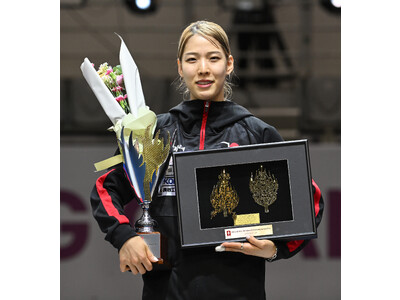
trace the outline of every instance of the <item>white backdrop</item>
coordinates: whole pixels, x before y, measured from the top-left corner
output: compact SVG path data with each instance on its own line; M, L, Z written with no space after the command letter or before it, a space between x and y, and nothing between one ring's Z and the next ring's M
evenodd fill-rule
M132 300L141 299L141 277L119 271L119 264L117 252L109 243L104 240L104 235L99 229L91 213L89 196L95 180L103 173L95 173L93 163L109 157L115 152L115 146L77 146L61 146L61 218L61 255L60 270L61 280L60 284L62 300L76 299L91 300L128 299ZM321 189L325 202L325 210L323 219L318 231L319 238L315 240L301 253L289 260L283 260L267 265L267 278L266 282L267 296L268 300L283 299L287 300L294 299L298 300L305 299L340 299L340 167L341 163L340 152L340 146L335 144L310 144L310 152L313 177Z

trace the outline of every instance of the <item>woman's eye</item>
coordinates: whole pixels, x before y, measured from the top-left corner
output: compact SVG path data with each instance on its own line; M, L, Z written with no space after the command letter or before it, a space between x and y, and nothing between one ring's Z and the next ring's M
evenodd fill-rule
M215 56L214 56L209 59L212 61L218 61L220 58L221 57Z
M188 58L187 57L186 62L194 62L197 60L194 58Z

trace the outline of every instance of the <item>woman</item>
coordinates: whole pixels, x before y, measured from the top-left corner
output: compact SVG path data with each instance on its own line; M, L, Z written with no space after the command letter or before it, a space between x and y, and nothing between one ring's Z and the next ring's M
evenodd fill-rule
M170 267L153 265L157 260L142 239L136 235L128 220L123 214L123 206L134 198L134 194L121 166L117 166L98 179L91 195L92 206L94 215L106 237L119 251L121 272L130 270L135 274L142 273L144 282L142 299L265 299L265 260L270 261L291 257L300 251L308 241L295 241L291 242L260 240L250 236L245 243L226 242L216 248L206 247L195 249L181 249L178 229L176 195L160 193L152 202L151 215L159 224L158 230L168 239L168 259ZM183 32L179 42L177 64L181 82L180 87L188 99L164 114L158 116L156 130L160 129L163 136L176 131L175 151L197 150L282 141L281 137L275 128L258 119L244 108L230 100L231 90L227 80L233 72L234 62L226 33L218 24L205 21L199 21L189 25ZM323 201L319 189L313 181L314 198L317 212L316 221L320 224L323 208Z

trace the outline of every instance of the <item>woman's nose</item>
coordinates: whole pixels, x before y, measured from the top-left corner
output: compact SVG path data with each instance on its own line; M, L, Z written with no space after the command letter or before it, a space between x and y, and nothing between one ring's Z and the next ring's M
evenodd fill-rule
M208 74L209 72L209 70L208 65L206 60L200 60L198 72L200 74Z

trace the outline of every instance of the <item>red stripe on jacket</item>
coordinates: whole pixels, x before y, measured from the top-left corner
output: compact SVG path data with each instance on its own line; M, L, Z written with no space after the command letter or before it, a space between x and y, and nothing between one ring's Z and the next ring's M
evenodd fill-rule
M321 192L314 180L312 180L312 183L315 189L314 198L314 202L315 216L317 216L320 210L320 206ZM305 240L294 240L296 241L291 241L287 243L287 246L290 252L292 252L296 250L304 241Z
M97 182L96 183L96 188L99 195L101 201L108 215L114 217L118 220L119 223L129 223L129 221L127 217L123 215L121 215L113 204L112 199L108 192L104 187L104 182L106 178L110 173L114 171L115 170L112 170L98 178Z
M205 131L208 115L208 113L210 102L206 101L204 103L204 108L203 112L202 123L200 133L200 139L199 150L203 150L204 148L205 135Z
M317 216L320 210L320 206L321 192L319 188L315 182L316 181L312 180L312 183L315 188L316 191L314 195L314 200L315 216Z

